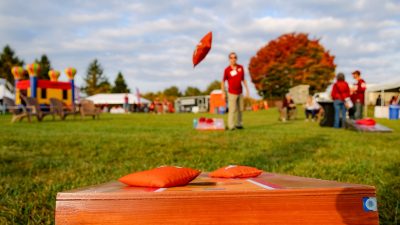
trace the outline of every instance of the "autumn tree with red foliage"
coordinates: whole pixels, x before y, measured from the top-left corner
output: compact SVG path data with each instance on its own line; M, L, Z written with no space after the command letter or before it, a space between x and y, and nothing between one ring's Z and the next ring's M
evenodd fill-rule
M319 42L319 40L309 40L307 34L301 33L289 33L281 36L275 40L271 41L257 52L256 56L252 57L249 64L249 70L252 81L261 96L267 97L282 96L287 93L289 88L297 85L304 84L310 85L310 93L324 91L332 81L335 76L335 71L334 56L330 55Z

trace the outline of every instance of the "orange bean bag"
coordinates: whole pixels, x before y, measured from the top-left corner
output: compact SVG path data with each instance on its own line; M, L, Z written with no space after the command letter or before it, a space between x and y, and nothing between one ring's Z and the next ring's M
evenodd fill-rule
M243 178L256 177L260 175L263 171L253 167L245 166L234 165L230 165L230 166L223 167L216 170L210 173L209 174L210 177L217 178Z
M130 174L129 174L120 178L119 177L119 181L125 184L132 186L151 187L162 188L178 186L183 186L187 184L194 179L199 175L201 171L189 168L178 167L172 166L163 166L156 168L150 170L142 171Z
M370 118L366 118L357 120L356 119L356 123L360 125L371 126L375 126L376 122L376 121Z

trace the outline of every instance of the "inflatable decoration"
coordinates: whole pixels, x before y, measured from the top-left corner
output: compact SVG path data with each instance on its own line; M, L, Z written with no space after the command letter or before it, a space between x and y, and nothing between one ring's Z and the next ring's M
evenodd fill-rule
M66 69L65 68L65 72L67 76L70 80L74 79L74 77L77 71L75 68L70 67Z
M12 67L11 71L13 75L15 80L20 80L23 76L25 72L23 68L19 66L16 66Z
M26 67L27 70L31 78L32 77L36 77L38 73L39 73L41 68L40 69L40 65L36 63L31 63L33 64L28 64Z
M60 72L56 70L50 70L48 73L49 76L51 81L55 82L56 80L57 82L60 75Z

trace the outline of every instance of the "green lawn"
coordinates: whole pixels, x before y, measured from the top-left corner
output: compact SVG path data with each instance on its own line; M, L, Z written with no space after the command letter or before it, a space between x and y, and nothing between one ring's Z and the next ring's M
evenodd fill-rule
M47 119L40 123L35 120L31 123L23 122L10 124L11 117L0 115L0 224L53 224L54 220L55 199L57 192L114 180L130 172L153 168L162 165L179 165L210 171L229 164L239 164L253 166L266 171L347 182L373 185L377 187L380 219L380 224L394 224L400 222L400 121L378 120L382 124L394 129L394 133L359 133L342 129L320 128L316 122L306 122L302 119L285 123L278 122L276 109L267 111L249 112L244 113L245 130L229 132L198 132L192 129L192 119L201 116L211 116L207 114L174 114L166 115L140 114L118 115L102 115L100 120L93 120L88 117L83 120L70 118L65 121Z

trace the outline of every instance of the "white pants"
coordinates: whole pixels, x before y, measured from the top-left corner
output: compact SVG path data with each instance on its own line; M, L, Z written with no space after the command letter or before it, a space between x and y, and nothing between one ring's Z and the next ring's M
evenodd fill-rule
M229 109L228 118L228 128L231 129L235 128L235 126L242 126L242 112L244 109L244 101L243 96L242 94L238 95L228 93L228 105ZM235 120L236 118L236 122Z

